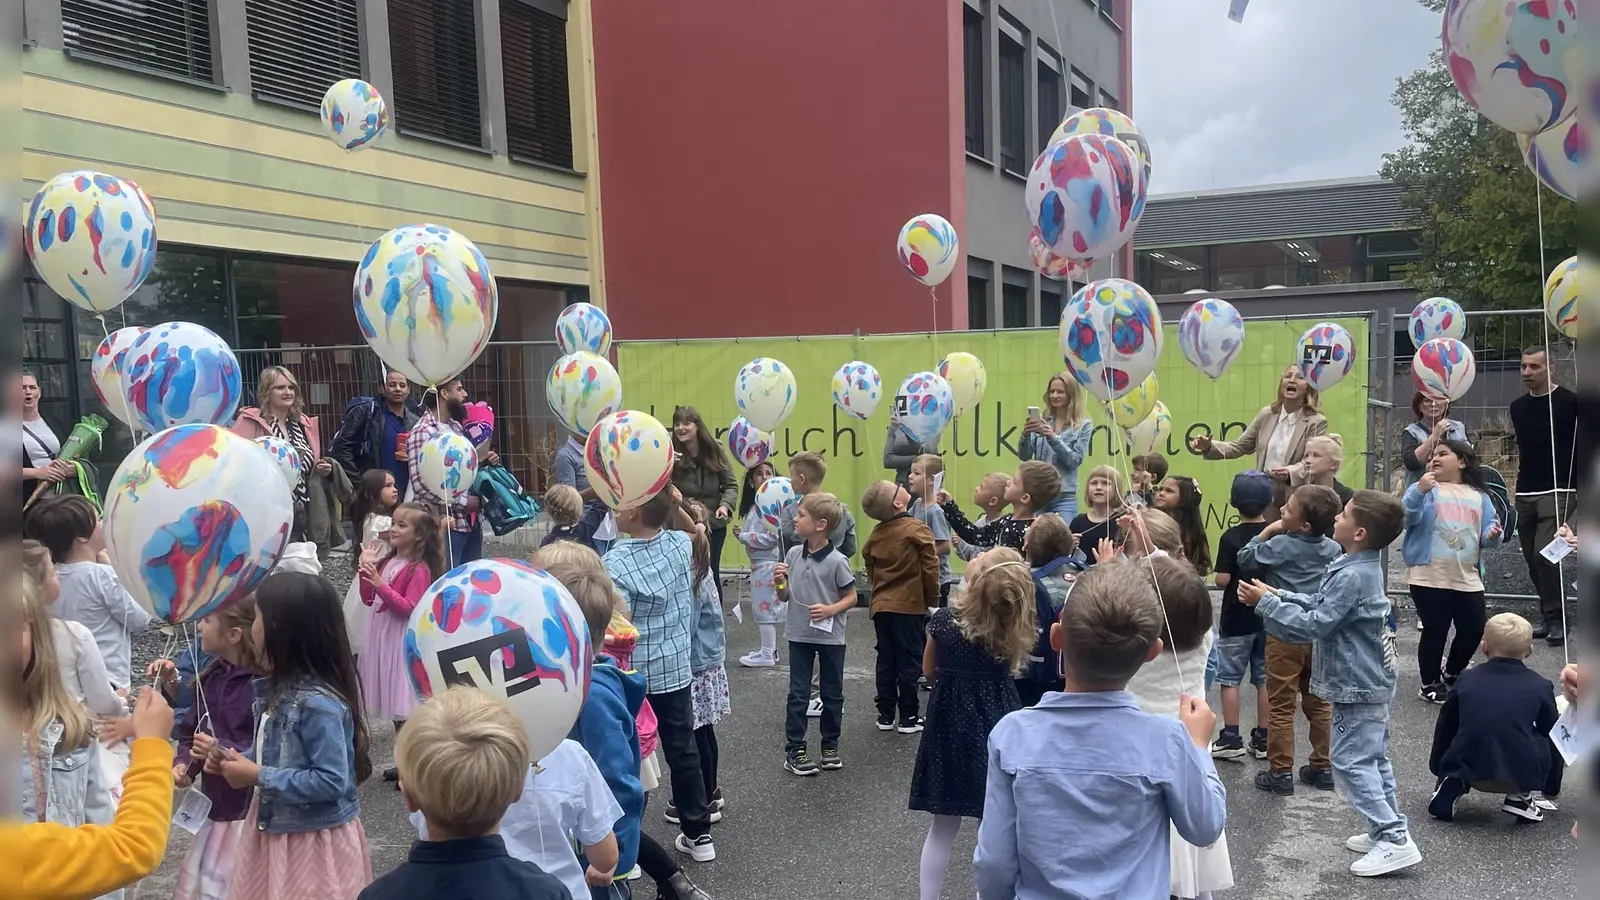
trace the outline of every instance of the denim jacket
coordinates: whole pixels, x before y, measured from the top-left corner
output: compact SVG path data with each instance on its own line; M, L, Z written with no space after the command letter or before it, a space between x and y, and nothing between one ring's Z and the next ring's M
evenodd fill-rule
M691 636L691 673L696 674L723 665L725 661L725 648L724 615L714 576L709 574L701 582L696 592L695 611Z
M1369 549L1343 555L1330 564L1315 596L1277 590L1261 598L1256 611L1265 621L1266 631L1284 641L1314 644L1310 692L1334 704L1390 703L1397 683L1394 650L1395 633L1390 621L1390 603L1384 588L1379 551Z
M1408 567L1428 565L1431 561L1436 517L1438 489L1424 493L1417 484L1412 484L1406 491L1403 500L1406 528L1402 544L1403 560ZM1488 492L1479 491L1481 506L1479 528L1479 548L1487 547L1495 543L1489 537L1489 530L1498 523L1497 513ZM1480 572L1485 571L1484 561L1480 552L1478 565Z
M57 753L65 727L57 720L44 729L35 746L26 748L21 761L21 814L24 822L46 822L74 828L87 824L110 824L115 812L110 787L106 782L100 758L102 750L98 741L91 736L86 745L78 749ZM35 764L49 768L44 785L46 793L44 816L40 816Z
M271 834L301 833L337 827L354 819L359 813L355 773L354 722L350 708L322 683L301 680L272 694L267 678L253 680L253 712L261 734L256 748L261 769L258 781L260 796L257 821L258 830ZM271 716L262 724L263 714Z
M1237 554L1237 564L1240 569L1264 569L1263 581L1275 588L1298 593L1310 593L1321 584L1330 564L1342 554L1340 546L1330 538L1320 535L1308 535L1301 533L1281 533L1264 540L1257 534Z
M1077 473L1087 455L1094 426L1092 421L1086 420L1075 426L1061 426L1057 433L1049 436L1033 434L1024 435L1018 442L1017 455L1021 461L1037 460L1049 462L1055 467L1060 478L1059 497L1075 497L1077 493Z

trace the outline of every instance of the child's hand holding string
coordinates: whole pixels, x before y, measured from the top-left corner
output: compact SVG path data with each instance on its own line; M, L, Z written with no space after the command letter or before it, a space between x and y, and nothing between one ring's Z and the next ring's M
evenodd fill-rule
M1252 580L1247 582L1242 581L1238 584L1237 597L1242 604L1252 607L1256 606L1263 597L1272 592L1271 588L1259 580Z
M1118 552L1117 548L1113 541L1108 537L1101 537L1097 543L1096 548L1096 562L1112 561L1117 556Z
M1191 697L1184 692L1180 697L1178 716L1196 745L1203 749L1209 746L1216 722L1216 716L1202 697Z
M205 732L195 731L191 746L191 758L198 760L206 760L218 746L214 736Z
M218 771L231 787L239 789L256 785L261 767L248 758L233 750L225 750L217 767Z

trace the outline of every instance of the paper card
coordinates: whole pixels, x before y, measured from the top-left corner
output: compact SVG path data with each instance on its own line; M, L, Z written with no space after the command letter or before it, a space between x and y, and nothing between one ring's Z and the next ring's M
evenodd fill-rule
M744 619L742 611L742 607L740 603L736 601L731 610L731 614L738 624L742 624Z
M814 620L809 623L810 627L831 634L834 626L834 617L831 616L820 620Z
M1564 538L1557 536L1539 552L1545 559L1553 564L1558 564L1573 552L1573 548Z
M935 496L943 490L944 472L940 471L932 476L932 489Z
M198 787L191 787L185 793L173 816L173 824L194 836L206 820L212 805L210 798L200 791Z
M1550 738L1564 759L1567 766L1572 766L1580 756L1580 748L1578 740L1579 731L1576 724L1575 707L1569 706L1562 714L1550 732Z
M614 515L609 512L596 531L595 536L596 540L609 541L616 540L619 534Z

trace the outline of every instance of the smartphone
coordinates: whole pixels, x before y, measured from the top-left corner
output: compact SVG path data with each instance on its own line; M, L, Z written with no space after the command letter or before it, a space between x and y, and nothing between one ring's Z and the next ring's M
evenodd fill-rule
M1041 411L1039 407L1035 406L1029 406L1027 409L1027 417L1030 419L1037 419L1041 418Z

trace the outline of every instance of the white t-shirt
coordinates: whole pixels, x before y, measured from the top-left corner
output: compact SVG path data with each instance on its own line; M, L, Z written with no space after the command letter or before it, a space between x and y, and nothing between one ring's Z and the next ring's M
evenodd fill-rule
M58 564L56 568L62 591L53 611L57 617L83 624L93 636L111 682L122 690L131 687L131 634L145 631L152 624L152 615L139 605L121 584L112 566L90 561Z
M1274 469L1287 466L1289 462L1288 458L1294 429L1301 417L1300 411L1282 411L1267 445L1265 457L1265 466L1269 472Z
M87 627L78 622L52 618L51 623L58 661L58 668L67 692L95 715L110 718L127 715L127 707L113 689L94 637Z
M23 422L23 443L31 468L41 468L57 457L60 451L60 441L43 417L35 420Z

